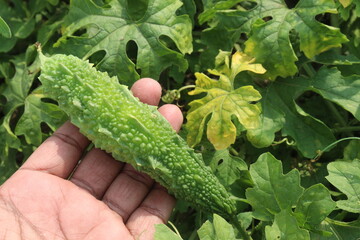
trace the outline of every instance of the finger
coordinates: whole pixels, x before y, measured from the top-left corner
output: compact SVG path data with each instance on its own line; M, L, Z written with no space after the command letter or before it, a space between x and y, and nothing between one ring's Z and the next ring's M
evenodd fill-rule
M143 103L148 103L146 104L157 106L159 103L161 95L161 85L156 81L150 78L142 78L134 83L132 87L131 88L131 92L132 90L134 96L139 98Z
M147 174L136 171L130 164L126 164L122 171L111 185L108 190L105 194L103 200L110 208L116 212L123 218L125 223L129 217L134 210L140 205L142 201L148 193L152 186L154 182Z
M86 155L75 171L70 180L71 181L78 186L86 190L98 199L101 199L109 186L114 180L121 170L124 165L124 163L114 160L111 155L99 149L94 148Z
M73 170L85 149L89 145L89 140L84 136L80 133L78 128L69 122L64 123L57 131L42 144L38 148L28 159L22 166L20 169L27 169L44 172L58 176L63 178L67 178Z
M155 231L154 224L166 223L170 216L175 205L175 198L168 194L166 189L158 184L155 184L151 191L144 200L141 204L131 215L126 224L126 225L130 232L134 236L135 240L141 236L141 239L152 239Z
M169 121L169 122L176 131L179 132L183 122L183 116L181 111L176 105L170 104L166 104L162 106L157 110Z

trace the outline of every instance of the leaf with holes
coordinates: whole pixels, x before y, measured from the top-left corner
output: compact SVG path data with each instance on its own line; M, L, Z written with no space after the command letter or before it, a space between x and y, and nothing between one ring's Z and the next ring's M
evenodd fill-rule
M283 1L271 1L261 0L256 7L247 13L247 18L257 19L253 24L249 39L246 42L245 52L253 56L268 69L268 74L269 78L274 79L278 76L285 77L294 75L297 71L295 63L297 59L290 42L288 33L294 30L299 34L300 42L300 50L304 52L305 56L311 59L316 55L334 47L339 47L348 40L339 30L321 23L315 20L316 15L324 13L336 13L336 8L333 0L300 0L293 9L289 9ZM268 21L261 20L267 17L273 18Z
M105 55L98 65L98 69L102 71L106 71L111 75L117 75L121 82L129 84L140 78L136 70L141 70L141 76L150 77L157 79L162 71L171 66L175 65L182 71L187 70L187 63L184 58L183 54L192 52L192 37L191 32L192 26L190 18L187 15L177 16L176 11L183 4L178 0L155 0L141 1L141 4L136 1L118 0L114 0L103 6L99 6L93 0L79 0L75 1L71 1L69 14L66 17L63 37L59 40L57 44L59 52L72 54L82 58L88 58L92 55L102 51ZM166 46L161 37L171 38L180 52ZM126 50L130 47L135 48L130 54L137 55L136 64L130 60ZM129 44L129 42L136 43L136 46Z
M273 1L265 0L256 0L256 6L248 10L241 9L237 10L218 11L214 16L209 29L204 32L208 35L212 35L208 32L218 32L222 29L227 29L226 37L219 36L227 46L230 41L233 45L237 39L232 36L240 37L240 33L246 33L249 37L245 44L245 51L248 55L252 56L267 69L266 78L275 79L279 76L283 77L292 76L299 71L295 63L298 59L293 47L295 41L299 41L299 47L306 57L311 59L318 54L335 47L341 47L341 44L348 41L346 36L341 33L339 29L322 23L316 20L315 16L325 13L336 13L336 6L332 0L300 0L294 8L289 8L283 0L277 0ZM296 39L292 42L290 39Z
M17 136L24 135L27 143L31 144L35 146L39 146L43 140L41 125L41 123L47 123L45 124L51 128L52 132L68 119L67 115L62 111L61 111L57 105L50 103L43 102L42 98L46 97L42 93L42 89L36 89L30 94L26 97L24 104L24 112L20 118L17 124L15 129L15 133Z
M248 168L246 162L242 159L238 157L234 156L230 154L228 149L225 149L217 151L212 155L206 158L210 158L209 166L211 167L213 171L220 181L224 186L229 186L233 184L236 180L240 178L240 171L243 170L247 170Z
M213 0L209 1L203 1L204 5L204 10L199 16L199 20L200 24L202 24L208 21L213 18L216 12L220 10L226 10L234 6L238 3L243 1L245 0L225 0L221 1L217 0Z
M14 109L8 113L1 121L0 130L0 173L1 171L0 178L0 185L17 170L16 158L14 152L16 151L11 151L11 149L17 149L18 151L22 151L22 147L20 139L15 135L11 129L10 124L10 119L13 114Z

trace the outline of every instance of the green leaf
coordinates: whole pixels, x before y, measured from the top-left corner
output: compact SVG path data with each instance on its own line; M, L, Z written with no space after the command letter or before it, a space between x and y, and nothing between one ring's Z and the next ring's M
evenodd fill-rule
M0 155L0 173L1 171L0 180L0 185L1 185L17 170L19 166L16 163L16 154L13 153L13 151L10 155L6 156L2 155L1 157ZM0 141L2 141L2 135L0 135ZM0 126L0 132L2 131Z
M321 23L315 20L315 16L322 13L336 13L336 8L333 0L300 0L294 8L289 9L283 1L271 1L261 0L258 5L248 13L248 17L257 18L252 27L250 37L246 42L245 52L254 57L268 70L267 75L270 79L274 79L279 76L283 77L292 76L297 72L297 68L295 64L297 57L292 47L289 37L289 32L294 29L299 34L300 42L300 50L304 52L305 56L311 59L316 55L329 49L335 47L339 47L348 39L339 30ZM269 16L273 18L266 22L261 19Z
M273 239L284 240L292 239L301 240L310 240L310 237L309 232L303 229L300 229L295 218L290 214L292 213L288 210L282 210L281 212L275 215L275 219L273 225L271 226L267 226L265 227L265 231L266 239L269 240L275 240Z
M16 44L19 39L25 39L34 31L36 22L34 17L29 16L31 10L27 9L27 2L23 1L12 1L11 4L7 1L3 0L0 0L0 15L6 23L11 30L11 37L7 38L0 35L0 52L7 52L11 50ZM36 12L31 12L31 14L36 14ZM29 1L32 3L33 1Z
M34 80L35 76L39 70L38 63L34 63L31 67L26 66L25 56L20 56L12 61L15 66L15 75L9 80L7 85L4 90L3 94L7 100L4 111L7 112L24 104L25 99L27 95Z
M59 0L48 0L46 1L55 6L58 4Z
M270 119L275 122L278 129L283 122L282 135L289 136L294 140L299 151L306 157L311 158L315 156L318 150L322 150L323 149L336 140L330 129L322 122L303 111L295 102L296 99L309 88L310 83L309 79L301 78L291 79L280 79L273 83L267 88L266 93L262 93L265 97L263 103L265 114L268 110L275 118ZM273 131L269 130L270 137L272 138ZM261 135L257 136L258 140L261 136Z
M16 126L15 131L15 135L25 135L25 138L28 144L31 144L35 146L39 146L43 140L41 125L41 123L45 123L54 131L63 123L68 119L67 115L62 111L61 111L57 105L50 103L43 102L41 99L45 97L40 89L37 89L27 96L25 100L25 107L23 115L20 118Z
M197 10L197 8L195 2L192 0L180 0L183 2L183 6L177 11L178 15L188 15L191 19L194 26L196 21L195 17Z
M2 35L6 38L11 38L12 34L11 35L11 30L10 28L1 16L0 17L0 35Z
M324 185L320 184L316 184L306 189L303 194L300 198L296 206L295 215L297 219L300 226L304 228L310 229L320 224L335 208L336 204L331 198L330 192Z
M43 101L41 100L46 97L41 92L39 88L29 93L39 69L40 60L36 59L29 67L26 63L26 58L28 55L29 60L31 59L31 45L28 49L27 55L21 55L11 61L15 64L15 74L8 82L2 94L7 100L4 106L4 113L7 118L14 118L18 120L13 126L15 134L11 133L16 137L24 134L26 142L30 145L35 146L39 146L46 136L42 132L42 123L45 123L50 129L54 130L67 119L66 115L54 104ZM20 107L24 107L24 111L19 111ZM19 148L19 146L14 146L13 148Z
M10 120L13 114L13 111L10 111L2 120L1 118L0 133L0 185L17 170L18 167L16 163L16 158L15 154L10 149L16 149L20 152L22 147L20 141L11 129L10 124Z
M200 240L236 240L234 230L231 224L230 224L223 219L223 218L216 214L214 214L213 217L213 222L210 222L209 220L204 223L198 231L198 233Z
M327 218L325 222L324 220L321 225L321 229L322 231L326 231L332 233L332 235L330 236L324 236L311 232L311 239L318 240L341 240L360 239L360 220L358 220L350 222L343 222L334 220Z
M54 40L54 35L58 32L62 25L64 20L64 17L68 11L67 6L62 6L57 8L57 12L51 16L49 18L39 29L37 33L37 42L39 42L44 53L46 52L53 51L52 45ZM53 1L57 1L59 0L55 0Z
M233 156L230 154L228 149L223 149L225 150L220 150L215 152L213 156L212 155L210 161L209 165L220 181L224 186L229 186L235 182L240 176L240 171L242 170L246 170L248 169L247 165L245 161L238 157Z
M358 140L353 140L345 147L344 152L343 160L346 161L356 159L360 159L360 141Z
M319 22L314 17L324 13L336 13L336 7L333 0L300 0L294 8L288 8L285 1L279 0L274 1L264 0L256 0L257 5L249 10L242 9L238 10L217 11L216 15L210 23L210 27L206 32L218 39L222 39L225 45L234 44L240 33L246 33L249 37L245 44L245 53L256 58L257 62L261 63L267 70L265 76L271 79L275 79L279 76L283 77L292 76L298 71L295 63L298 59L297 55L290 40L290 34L295 31L298 35L300 43L300 50L304 53L306 57L311 59L318 54L335 47L340 47L342 43L347 42L346 36L341 33L339 29ZM211 34L209 32L219 33L222 29L227 29L226 36ZM228 49L221 48L223 51Z
M213 18L217 11L221 10L225 10L229 9L238 3L243 1L245 0L203 0L203 4L204 10L199 16L199 23L202 24L208 21Z
M260 127L256 129L249 129L247 132L247 137L250 142L256 147L261 148L270 146L273 142L275 138L275 133L282 129L285 123L285 115L277 106L273 106L274 102L268 98L272 98L272 93L268 88L263 92L261 92L262 98L260 102L262 107L262 113L260 116Z
M340 161L333 162L328 164L328 170L329 174L326 178L329 182L342 192L347 196L347 200L340 200L336 202L337 206L342 209L351 212L356 213L360 213L360 159L355 159L350 162Z
M335 49L331 49L331 50L325 52L318 55L314 58L314 61L322 64L329 65L349 65L358 64L360 63L360 59L354 55L350 54L346 55L341 55L338 50L337 52Z
M182 240L182 238L174 232L168 227L164 224L156 224L155 227L155 232L154 239L157 240L170 240L168 239L175 240Z
M261 99L260 93L251 86L245 86L235 89L233 83L236 76L239 72L247 70L262 73L266 71L258 64L253 64L253 59L237 51L232 57L231 66L229 58L220 70L209 70L209 72L220 77L219 80L212 79L202 73L194 73L197 79L195 83L196 85L195 89L188 94L195 95L206 92L206 96L202 98L189 103L190 109L187 116L187 122L186 127L188 131L187 139L189 146L194 146L201 141L204 129L206 123L207 127L207 137L217 150L225 149L235 142L237 131L236 127L233 121L234 117L246 130L259 128L259 117L261 110L260 105L255 102ZM209 116L210 120L206 122Z
M339 10L341 17L348 21L350 14L354 16L359 17L360 15L360 1L358 0L339 0Z
M150 77L157 79L162 71L175 64L181 71L187 70L187 63L183 54L192 52L192 37L191 32L192 26L191 21L187 15L178 16L174 13L183 4L178 0L154 0L142 1L145 5L141 11L133 11L139 7L134 1L120 0L113 0L104 6L99 6L90 0L79 0L77 1L71 1L69 13L65 20L65 31L62 37L57 44L61 48L57 51L66 52L84 58L88 58L92 55L98 52L104 51L105 55L97 67L102 71L106 71L111 75L117 75L120 80L125 83L130 84L139 78L136 68L141 71L141 76ZM161 39L164 35L174 42L175 46L181 53L166 46ZM128 57L128 49L132 55L136 55L136 64ZM135 44L137 49L129 50L129 44L132 40ZM86 30L84 34L77 36L77 31Z
M253 216L252 212L242 212L237 215L237 218L241 225L243 229L246 229L250 227L250 226L253 221Z
M246 198L254 209L254 217L261 220L268 221L272 220L275 214L279 213L283 210L291 209L296 203L304 191L300 184L300 173L295 169L284 175L282 168L282 163L269 153L265 153L260 156L255 163L250 166L250 172L255 186L246 190Z
M210 68L214 68L214 62L208 59L213 59L219 54L219 50L228 51L232 51L234 44L240 37L240 33L236 32L233 35L233 31L232 31L224 26L211 28L207 30L202 31L201 36L201 47L200 58L198 63L200 68L200 71L204 71Z
M19 149L21 148L21 142L13 132L11 129L10 124L10 120L13 114L14 109L8 113L2 120L2 124L0 126L0 140L1 138L0 145L0 157L1 155L3 159L9 156L9 150L10 148Z
M343 77L340 71L335 68L328 68L324 67L319 70L315 76L312 81L311 85L312 90L318 93L326 99L336 103L345 109L350 112L360 121L360 76Z

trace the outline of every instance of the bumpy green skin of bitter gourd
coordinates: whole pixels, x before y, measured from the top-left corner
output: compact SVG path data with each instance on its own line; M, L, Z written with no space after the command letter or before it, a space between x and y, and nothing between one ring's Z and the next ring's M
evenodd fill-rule
M234 214L235 208L233 201L229 199L229 194L223 186L204 163L200 154L196 154L177 133L173 130L171 126L155 107L144 104L132 95L126 86L120 84L115 76L110 78L107 73L97 71L91 64L76 57L58 54L51 57L46 57L40 53L42 64L40 80L47 95L58 101L60 108L68 114L72 123L79 127L80 131L92 141L94 145L112 154L115 159L129 163L138 170L146 173L166 188L178 199L182 199L203 210L229 216Z

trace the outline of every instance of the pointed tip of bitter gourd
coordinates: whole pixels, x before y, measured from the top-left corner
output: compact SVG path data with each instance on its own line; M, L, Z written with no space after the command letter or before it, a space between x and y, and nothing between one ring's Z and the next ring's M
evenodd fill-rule
M115 159L131 164L134 168L147 174L166 188L179 199L187 201L195 208L226 216L235 215L236 210L235 205L228 192L212 172L205 164L200 154L196 154L187 144L172 128L168 121L157 111L152 107L141 102L133 96L127 86L121 85L116 77L109 77L107 73L98 71L87 62L71 55L65 55L59 54L47 57L38 52L43 62L39 78L44 88L44 92L58 102L61 109L68 114L72 123L79 127L80 131L92 141L96 147L100 148L112 154Z

